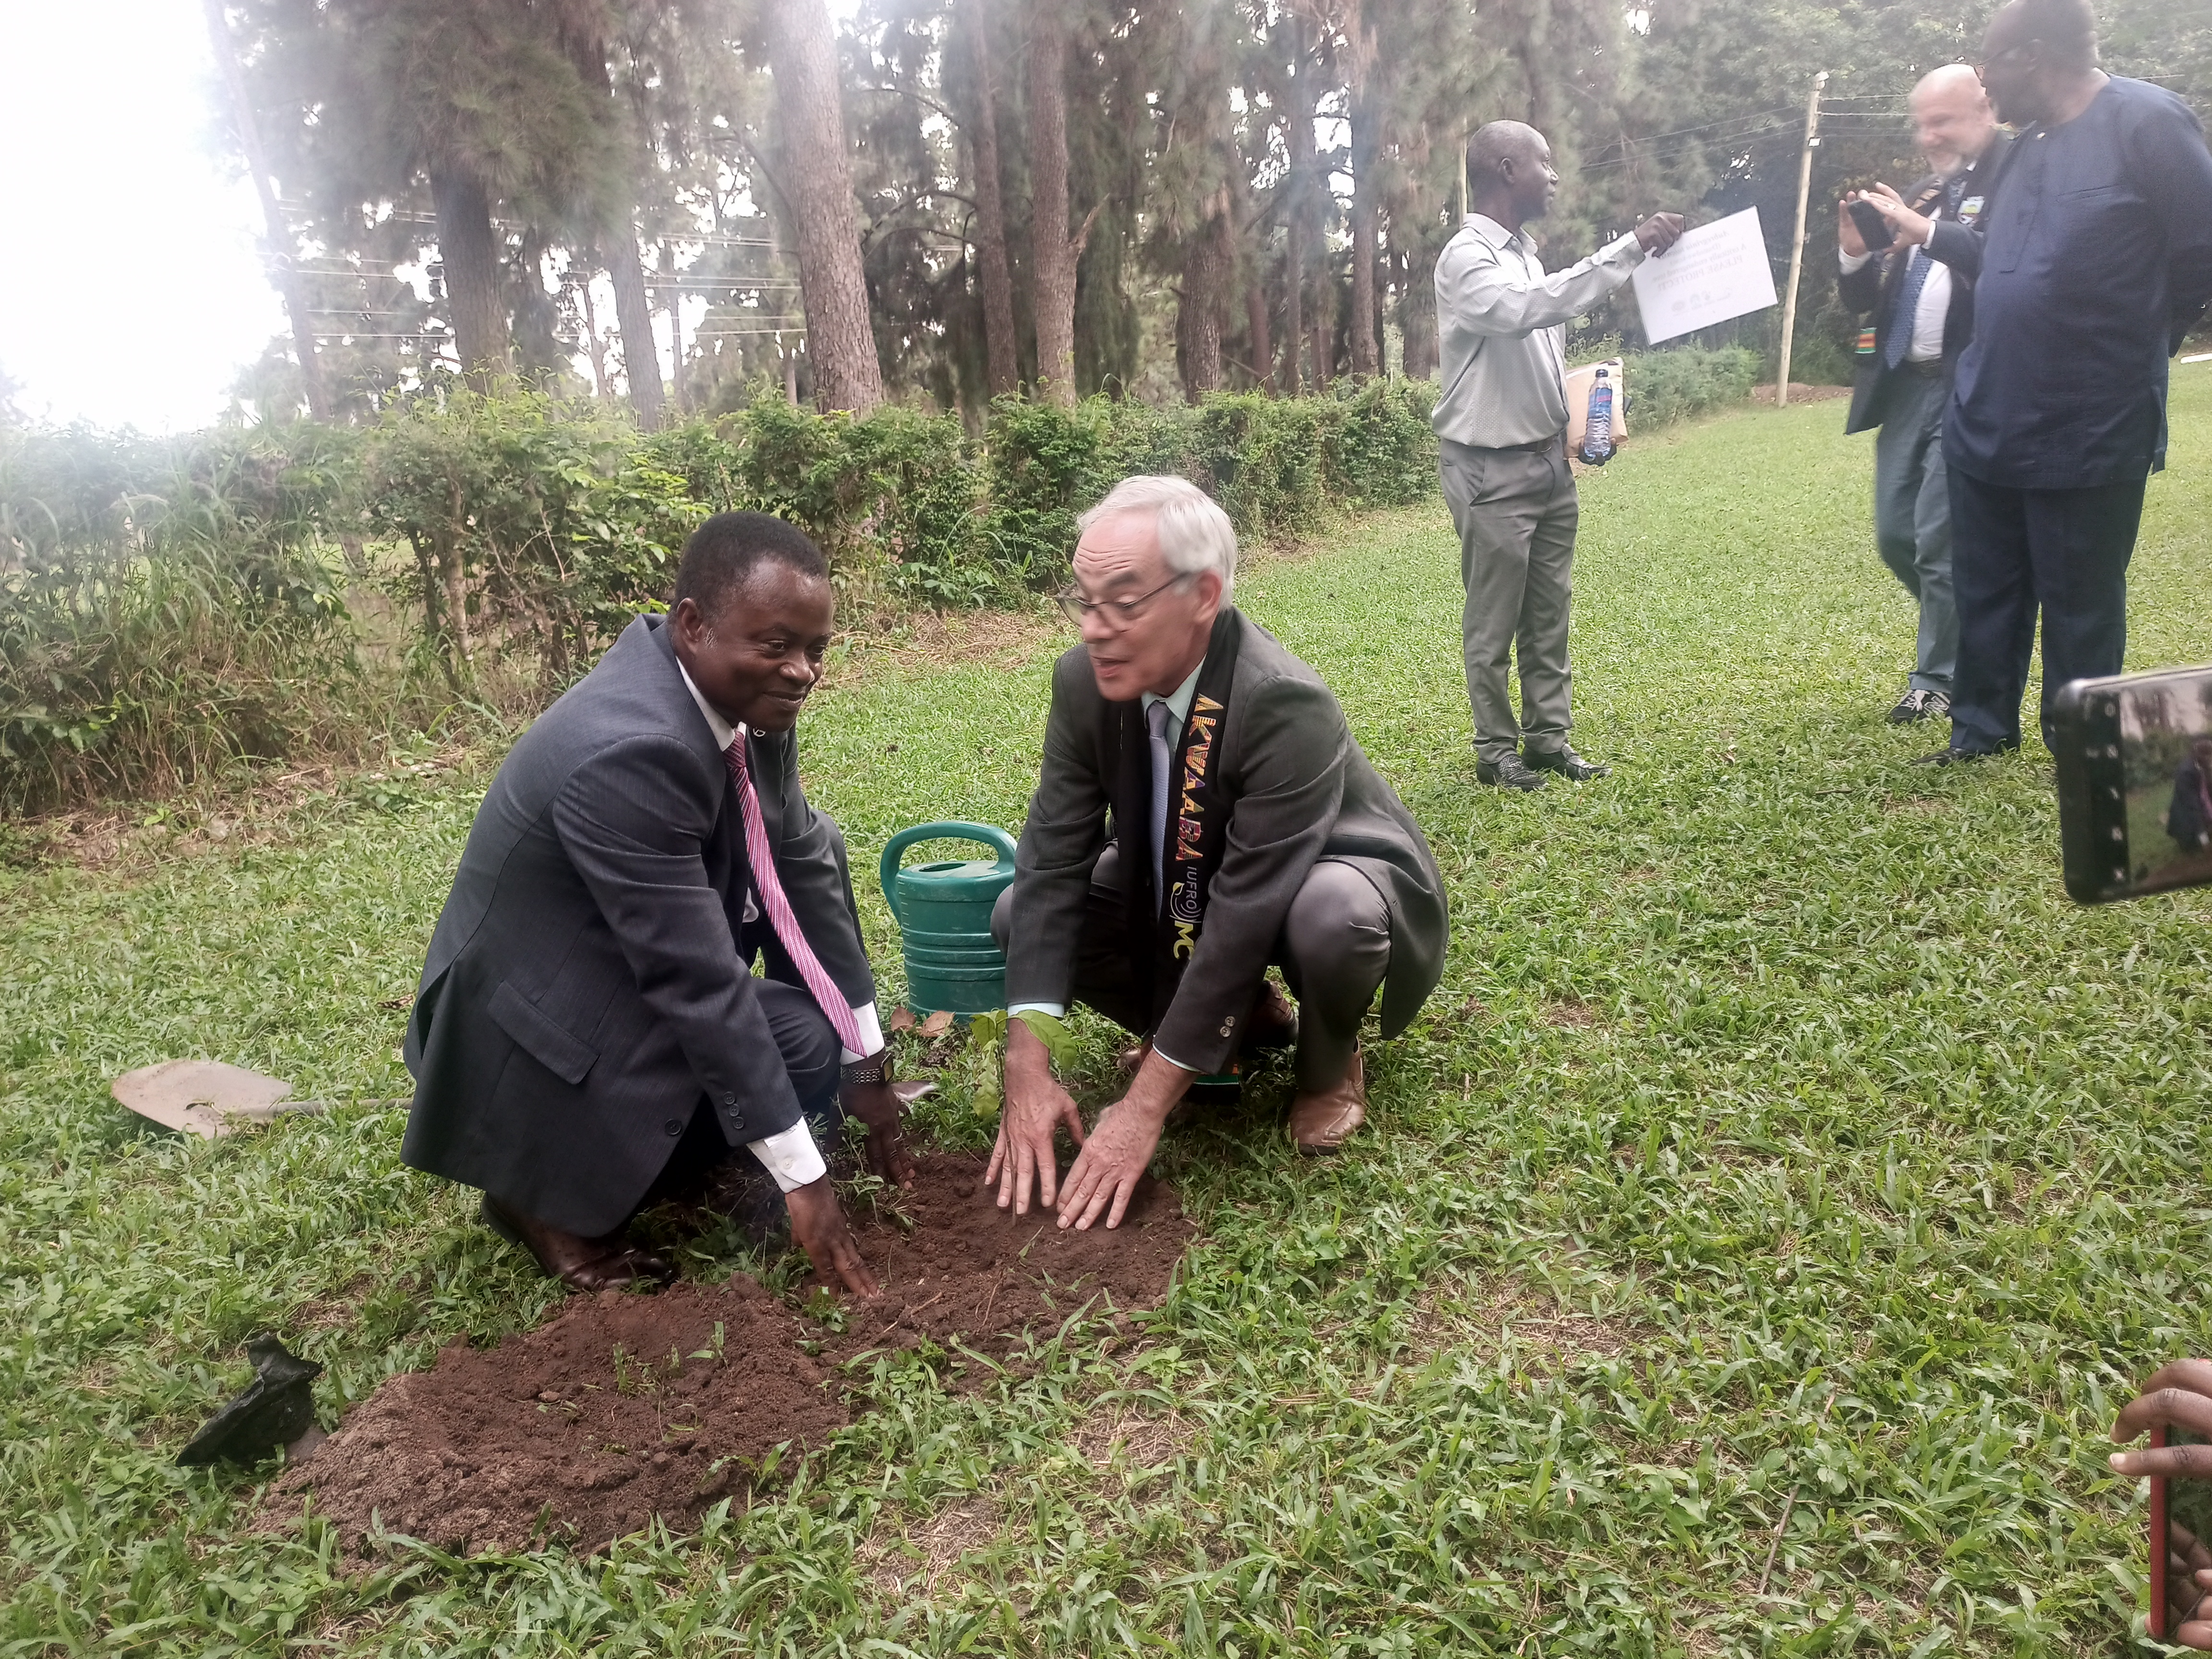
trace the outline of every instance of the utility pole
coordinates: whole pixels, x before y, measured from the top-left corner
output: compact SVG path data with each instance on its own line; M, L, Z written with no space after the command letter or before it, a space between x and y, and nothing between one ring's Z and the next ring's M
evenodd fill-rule
M204 0L204 10L214 52L231 98L239 137L263 207L267 231L270 276L289 312L310 415L319 421L330 418L331 410L315 348L315 337L293 261L293 238L276 199L254 110L221 0Z
M1819 143L1818 131L1821 94L1829 74L1824 70L1814 75L1808 105L1786 297L1783 319L1776 402L1778 409L1786 406L1807 220L1813 152Z

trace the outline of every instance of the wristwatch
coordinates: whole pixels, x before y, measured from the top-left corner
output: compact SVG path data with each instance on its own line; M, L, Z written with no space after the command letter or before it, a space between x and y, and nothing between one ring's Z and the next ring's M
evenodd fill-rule
M842 1066L841 1069L841 1080L844 1085L867 1085L884 1084L890 1081L888 1049L874 1058Z

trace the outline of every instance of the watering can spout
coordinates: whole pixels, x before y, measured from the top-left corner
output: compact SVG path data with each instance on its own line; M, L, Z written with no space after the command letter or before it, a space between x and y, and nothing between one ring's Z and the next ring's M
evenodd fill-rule
M879 867L879 878L887 904L900 927L908 988L906 1006L918 1016L943 1011L965 1016L1005 1006L1005 959L991 933L992 908L1014 878L1015 842L1006 832L994 826L960 821L937 821L902 830L885 845ZM902 868L904 853L917 843L938 840L976 842L996 851L996 860L936 860Z

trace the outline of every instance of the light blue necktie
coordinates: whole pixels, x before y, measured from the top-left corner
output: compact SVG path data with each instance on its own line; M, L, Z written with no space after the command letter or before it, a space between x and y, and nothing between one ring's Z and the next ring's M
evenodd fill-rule
M1167 733L1173 712L1164 701L1154 701L1146 710L1150 750L1152 787L1151 837L1155 889L1156 910L1164 902L1164 855L1170 799L1169 793L1172 756Z
M1886 368L1894 369L1905 360L1917 325L1917 313L1920 296L1928 276L1930 262L1923 251L1916 246L1907 250L1908 264L1891 318L1883 354Z

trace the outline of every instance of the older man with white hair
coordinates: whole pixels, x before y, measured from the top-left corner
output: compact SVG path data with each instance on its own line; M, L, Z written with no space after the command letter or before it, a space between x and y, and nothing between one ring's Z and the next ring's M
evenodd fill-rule
M1918 617L1915 665L1905 692L1887 716L1896 725L1948 716L1960 629L1954 597L1951 526L1942 424L1954 368L1973 333L1973 281L1901 240L1879 253L1867 246L1847 198L1838 206L1841 299L1847 308L1868 319L1858 337L1856 380L1845 433L1875 429L1874 526L1879 556L1917 603ZM1910 96L1917 141L1930 170L1907 194L1911 207L1936 219L1971 227L1978 222L2008 142L1998 130L1990 100L1972 66L1942 65L1922 77Z
M1402 1030L1438 981L1447 939L1448 908L1436 862L1413 817L1351 737L1340 704L1313 671L1231 605L1237 544L1227 516L1199 488L1176 477L1127 479L1081 520L1072 586L1058 598L1084 640L1055 664L1042 771L1018 848L1016 877L993 919L1008 957L1005 1109L988 1175L1001 1205L1026 1213L1033 1186L1063 1227L1119 1223L1171 1111L1196 1076L1227 1073L1242 1049L1296 1043L1296 1083L1288 1133L1303 1152L1332 1152L1365 1118L1359 1027L1379 987L1384 1036ZM1132 1085L1090 1132L1052 1071L1047 1036L1072 1001L1082 1001L1144 1039ZM1053 1135L1063 1126L1081 1151L1060 1183ZM1296 1013L1264 976L1273 963L1299 1000Z

